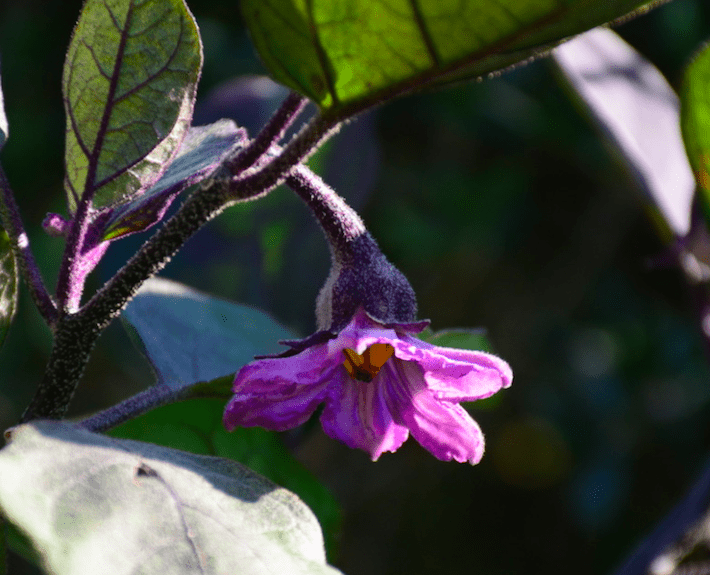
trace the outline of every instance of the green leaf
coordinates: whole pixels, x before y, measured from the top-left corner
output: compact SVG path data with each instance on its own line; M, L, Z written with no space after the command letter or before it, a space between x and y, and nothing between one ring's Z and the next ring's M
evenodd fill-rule
M104 437L60 421L42 421L12 428L10 444L0 451L0 506L4 515L25 533L42 556L46 571L60 575L106 572L107 566L113 575L134 574L250 573L255 575L308 574L334 575L339 572L325 564L322 538L316 518L297 497L237 463L214 457L200 456L150 444Z
M148 442L188 451L200 455L213 455L238 461L299 496L315 514L323 528L329 557L334 554L341 518L339 505L325 487L288 452L278 434L259 428L238 428L232 432L227 432L221 422L225 401L216 399L194 399L160 407L118 426L109 432L112 436ZM230 388L233 379L229 378Z
M11 246L10 240L6 232L0 227L0 347L4 343L5 337L14 317L16 311L18 296L18 276L17 263L13 252Z
M305 0L241 0L244 17L259 54L275 79L311 98L330 116L345 117L374 104L428 85L482 76L538 54L563 39L619 17L650 2L639 0L397 0L352 0L348 2L316 2Z
M484 329L450 329L433 332L428 329L420 334L420 338L427 342L440 347L446 347L479 351L491 352L491 346Z
M686 150L691 166L695 174L696 180L702 192L706 214L710 213L710 45L707 45L695 56L686 70L681 90L681 127Z
M157 181L176 151L189 127L202 60L201 45L196 23L182 0L87 0L73 34L64 67L63 92L67 123L65 162L66 166L66 188L70 210L74 211L81 198L88 197L96 207L108 205L139 192Z
M206 295L182 284L161 278L154 278L145 282L137 294L124 311L121 317L129 324L129 332L153 366L159 381L177 391L197 382L206 382L235 372L255 356L280 351L278 341L282 339L294 339L294 335L267 314L256 309Z

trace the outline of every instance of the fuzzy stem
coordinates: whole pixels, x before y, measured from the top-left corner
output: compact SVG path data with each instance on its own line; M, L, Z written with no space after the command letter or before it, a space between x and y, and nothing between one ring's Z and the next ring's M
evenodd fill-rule
M28 286L31 295L40 313L50 327L54 327L58 316L57 307L47 290L29 244L29 239L24 229L17 204L3 169L0 166L0 213L3 225L9 236L13 250L17 259L23 276Z
M58 277L56 292L60 308L63 313L72 313L78 309L83 291L86 275L80 274L77 268L81 263L80 254L88 233L90 222L89 211L91 194L85 193L78 205L70 224Z
M335 260L341 262L348 260L350 256L350 246L355 239L367 232L365 226L359 215L331 188L318 176L304 165L298 165L286 179L286 183L309 207L319 222L326 236Z
M181 397L180 393L175 391L165 384L157 384L107 409L89 417L80 422L79 426L93 432L104 432L155 408L175 401Z
M293 124L308 102L306 98L295 92L291 92L261 131L239 155L226 165L233 175L237 175L254 164L274 144L282 139L287 129Z
M304 160L324 141L337 130L337 125L316 117L294 138L278 157L243 177L221 182L207 189L195 191L153 237L145 243L123 268L92 297L78 312L64 316L57 324L56 337L44 377L30 405L22 416L22 422L40 418L60 418L65 414L97 338L113 318L117 316L144 281L162 269L169 260L192 234L227 207L241 200L260 198L283 181L296 164Z

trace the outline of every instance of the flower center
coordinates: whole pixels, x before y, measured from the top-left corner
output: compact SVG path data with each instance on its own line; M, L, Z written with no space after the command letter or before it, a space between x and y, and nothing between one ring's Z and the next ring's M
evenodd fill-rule
M379 372L382 367L392 356L394 352L394 348L389 344L376 343L366 349L362 355L349 348L342 349L346 358L343 364L351 377L359 381L368 383L372 381Z

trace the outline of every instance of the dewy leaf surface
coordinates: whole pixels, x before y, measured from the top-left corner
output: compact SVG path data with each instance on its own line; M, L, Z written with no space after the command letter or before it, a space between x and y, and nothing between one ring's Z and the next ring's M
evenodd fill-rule
M253 40L261 57L275 79L309 97L331 115L343 117L376 103L427 85L480 76L505 67L535 55L563 39L623 15L649 3L639 0L355 0L336 2L324 0L241 0L242 10Z
M65 162L66 166L66 188L70 210L74 211L81 198L88 196L97 208L133 195L151 185L158 179L180 144L189 126L202 59L201 46L197 27L183 0L87 0L73 34L64 67L63 91L67 123Z
M134 331L140 346L157 374L158 382L179 390L194 383L208 381L235 372L256 355L280 352L279 340L295 338L292 333L267 314L256 309L215 298L176 282L160 278L147 280L121 315Z
M0 226L0 346L2 346L16 310L18 295L18 276L17 263L12 250L10 241L6 232Z
M680 104L676 94L658 69L644 58L619 36L609 29L598 28L560 46L553 51L553 57L570 86L581 100L603 134L621 154L630 172L641 188L654 204L674 236L685 236L690 230L692 200L695 189L695 182L688 161L680 131Z
M141 442L115 439L81 430L72 424L55 421L41 421L11 429L11 443L0 451L0 505L3 515L27 534L44 559L46 571L59 575L83 575L89 573L164 575L201 574L280 575L336 575L338 571L326 565L320 528L313 514L296 496L231 460L196 455Z
M695 57L686 70L681 91L681 127L688 158L695 174L696 180L701 189L706 212L710 214L710 45L706 45Z

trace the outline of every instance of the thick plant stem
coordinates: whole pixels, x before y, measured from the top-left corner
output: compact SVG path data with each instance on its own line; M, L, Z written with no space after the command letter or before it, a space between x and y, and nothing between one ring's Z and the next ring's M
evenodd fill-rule
M261 131L240 154L235 157L227 166L233 175L237 175L257 162L271 146L282 139L287 129L292 125L306 105L308 100L299 94L291 92Z
M64 416L83 372L90 353L99 335L120 312L144 281L159 271L188 239L201 227L227 207L237 202L261 197L282 182L296 165L308 157L320 144L337 130L337 126L318 117L310 123L286 146L281 154L245 177L219 181L212 187L195 191L185 202L174 216L149 240L140 249L119 272L78 311L62 317L57 324L55 341L43 379L30 405L22 417L22 422L40 418L60 418Z
M40 313L52 329L57 321L58 314L56 305L49 294L45 286L40 272L30 247L29 240L23 226L18 207L3 169L0 166L0 213L3 225L9 236L13 250L17 259L23 276L27 284L32 298Z

